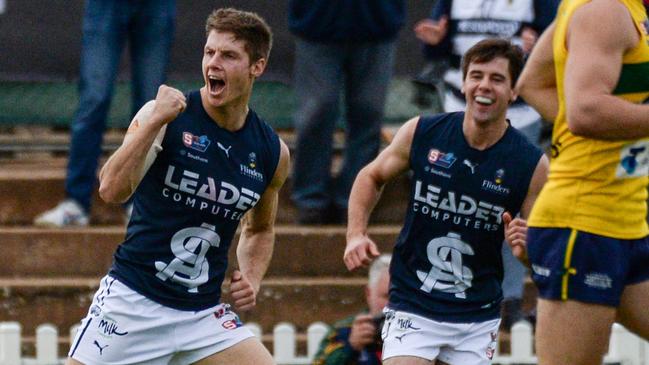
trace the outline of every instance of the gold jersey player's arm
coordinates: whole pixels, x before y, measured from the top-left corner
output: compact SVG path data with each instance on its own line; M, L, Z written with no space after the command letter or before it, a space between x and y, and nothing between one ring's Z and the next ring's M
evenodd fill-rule
M531 54L525 65L525 67L518 80L516 87L518 93L527 103L536 109L546 122L554 122L558 112L559 106L557 92L557 86L555 74L552 44L554 33L555 23L553 22L541 36L533 49Z
M649 105L637 104L614 95L614 91L619 84L623 63L623 57L642 41L646 42L646 35L641 38L639 28L626 7L617 0L591 1L574 12L567 30L566 45L568 52L565 69L565 85L566 119L570 130L573 134L594 139L617 140L637 139L649 136Z

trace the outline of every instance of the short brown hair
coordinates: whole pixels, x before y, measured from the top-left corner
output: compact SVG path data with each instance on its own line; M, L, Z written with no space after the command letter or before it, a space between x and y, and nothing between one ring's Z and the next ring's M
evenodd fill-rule
M243 11L232 8L222 8L213 11L207 19L205 28L207 37L212 30L220 32L228 32L233 34L235 39L244 41L244 46L252 64L262 58L268 59L269 54L272 46L272 31L266 22L257 13Z
M511 79L512 87L515 85L524 65L524 58L521 48L504 39L494 38L482 40L470 48L464 55L462 61L462 65L463 81L466 77L470 63L487 63L498 57L506 58L509 62L509 72Z

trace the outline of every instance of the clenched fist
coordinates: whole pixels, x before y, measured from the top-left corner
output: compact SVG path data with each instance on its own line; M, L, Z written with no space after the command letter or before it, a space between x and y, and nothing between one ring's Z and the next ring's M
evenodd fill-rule
M163 84L159 87L155 102L155 106L152 113L152 117L163 124L166 124L174 120L186 107L186 99L183 93L176 89Z

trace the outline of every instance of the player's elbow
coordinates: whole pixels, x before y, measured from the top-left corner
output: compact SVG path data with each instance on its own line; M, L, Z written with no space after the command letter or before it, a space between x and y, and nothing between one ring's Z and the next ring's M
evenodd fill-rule
M375 188L380 190L389 180L382 174L381 170L376 164L372 163L364 167L361 171L363 172L363 176L370 185Z
M533 91L533 88L531 87L528 79L523 77L526 75L522 75L519 79L515 86L515 89L519 97L526 101L529 97L530 99L530 95Z
M534 100L536 95L540 94L544 90L540 81L534 78L535 74L528 71L524 70L516 82L515 89L519 97L527 101L529 99Z
M583 100L567 105L566 112L567 126L571 133L576 136L591 138L601 137L597 134L597 130L596 128L599 122L601 113L600 112L599 107L594 99L585 98Z
M99 191L99 195L102 200L107 203L123 203L127 201L130 196L130 192L123 191L123 189L118 189L118 184L114 184L109 181L102 179L100 182Z
M589 137L589 127L587 121L585 121L583 117L571 117L567 116L568 124L567 122L568 128L573 135L583 137Z
M266 220L263 222L258 222L250 223L249 221L244 224L241 231L241 234L249 238L254 237L274 237L275 232L274 229L274 223L270 220Z

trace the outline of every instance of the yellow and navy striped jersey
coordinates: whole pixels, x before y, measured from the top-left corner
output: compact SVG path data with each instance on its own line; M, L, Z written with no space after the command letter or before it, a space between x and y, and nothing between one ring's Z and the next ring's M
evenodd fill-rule
M609 237L624 239L636 239L646 236L649 232L646 221L646 206L649 165L649 139L621 141L604 141L575 136L569 131L567 123L564 84L565 65L569 53L565 46L569 21L575 10L591 0L563 0L557 15L553 46L559 109L554 125L552 141L553 150L548 181L537 200L528 223L536 227L566 227ZM626 6L633 19L641 38L637 45L623 54L621 75L613 92L615 96L634 103L643 103L649 98L649 47L647 35L647 15L641 0L618 0Z

